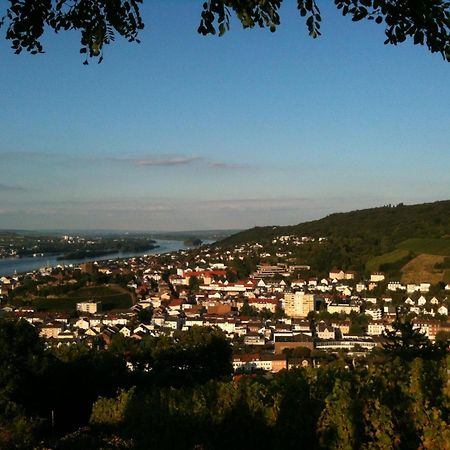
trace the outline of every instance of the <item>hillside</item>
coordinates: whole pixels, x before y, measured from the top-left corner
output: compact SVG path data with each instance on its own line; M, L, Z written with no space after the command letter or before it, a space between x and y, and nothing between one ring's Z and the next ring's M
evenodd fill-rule
M420 254L424 254L445 256L450 256L450 200L423 204L389 206L332 214L322 219L291 226L280 226L256 227L233 235L217 243L221 247L226 248L247 243L259 243L269 250L275 238L286 235L318 237L327 237L327 243L318 245L304 245L293 253L298 262L307 262L319 271L326 271L335 266L360 271L382 270L395 275L399 275L403 266Z

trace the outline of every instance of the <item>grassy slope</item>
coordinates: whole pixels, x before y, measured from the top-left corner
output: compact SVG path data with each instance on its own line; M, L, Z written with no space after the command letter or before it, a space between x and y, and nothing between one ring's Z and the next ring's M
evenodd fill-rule
M443 256L424 254L420 254L405 265L402 269L402 275L401 280L406 283L411 282L430 282L433 284L443 281L444 275L444 271L435 269L435 265L442 262L445 258Z
M408 250L413 252L417 254L424 253L432 255L450 256L450 239L443 239L421 238L413 238L404 241L398 245L398 249Z
M400 269L402 276L402 280L406 282L411 282L415 279L418 281L429 281L436 282L443 281L445 275L443 270L436 270L434 265L442 262L445 256L450 256L450 239L426 238L412 238L404 241L397 245L397 249L379 256L374 257L367 262L366 266L369 271L386 271L386 267L396 268Z
M368 271L373 272L377 271L382 270L382 266L388 264L394 264L402 260L410 254L409 250L401 249L397 249L379 256L375 256L366 263L366 267Z

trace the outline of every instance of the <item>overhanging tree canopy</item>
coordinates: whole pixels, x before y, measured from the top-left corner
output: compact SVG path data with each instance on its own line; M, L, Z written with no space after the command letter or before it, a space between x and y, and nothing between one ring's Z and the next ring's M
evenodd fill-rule
M111 44L117 34L132 42L139 42L138 33L144 26L140 11L143 0L9 0L9 6L0 21L0 26L6 26L6 37L15 53L25 50L32 54L43 53L41 38L46 28L58 32L64 30L78 30L81 35L81 46L80 53L86 54L86 65L88 57L98 57L100 63L103 58L102 52L104 45ZM341 11L343 16L349 16L353 21L370 20L384 26L386 37L385 44L397 45L409 38L417 45L426 45L431 53L440 53L445 60L450 61L450 1L440 0L334 0L335 6ZM279 10L284 0L210 0L204 2L198 32L203 35L214 34L221 36L230 29L231 17L235 15L245 29L257 26L275 31L281 22ZM305 18L306 26L311 37L315 38L321 35L320 27L322 19L317 0L297 0L297 8L301 17Z

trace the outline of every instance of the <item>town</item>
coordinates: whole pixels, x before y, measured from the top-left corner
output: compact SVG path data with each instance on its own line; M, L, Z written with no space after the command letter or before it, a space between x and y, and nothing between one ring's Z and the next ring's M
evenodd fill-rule
M289 248L313 243L318 246L327 241L326 236L317 239L307 236L281 236L270 243L276 247L277 264L265 262L272 257L265 246L257 243L235 246L227 250L216 244L189 250L121 259L114 259L41 269L33 272L0 277L1 315L6 318L19 318L30 322L51 347L80 343L106 349L115 340L124 338L139 342L149 337L167 336L176 339L177 333L196 327L211 327L222 331L231 344L233 350L232 365L235 373L260 371L273 373L293 367L324 364L340 354L361 358L383 346L386 331L390 331L399 312L411 319L415 327L432 342L445 341L450 335L448 312L450 304L450 283L435 285L428 282L402 283L379 272L373 272L365 279L355 272L335 268L323 277L313 276L314 268L305 264L300 265L291 263ZM244 276L238 269L250 259L255 269ZM128 362L129 369L133 371L133 363Z

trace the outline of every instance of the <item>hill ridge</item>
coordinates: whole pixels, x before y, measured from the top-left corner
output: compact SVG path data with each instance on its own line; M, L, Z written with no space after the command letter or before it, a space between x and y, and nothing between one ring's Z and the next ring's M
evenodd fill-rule
M295 251L295 261L316 265L318 271L326 271L333 267L356 270L362 272L367 271L367 264L371 259L387 254L391 254L391 260L385 261L391 265L386 266L388 270L399 270L395 263L405 264L418 254L425 253L450 256L450 200L440 200L433 202L409 205L403 203L329 214L323 218L297 224L284 226L260 226L251 228L232 235L216 243L218 247L227 248L238 245L260 243L270 250L272 241L282 236L307 236L317 239L322 236L327 239L326 244L321 246L305 245ZM404 241L408 242L399 248L407 252L400 253L398 261L392 260L392 254Z

